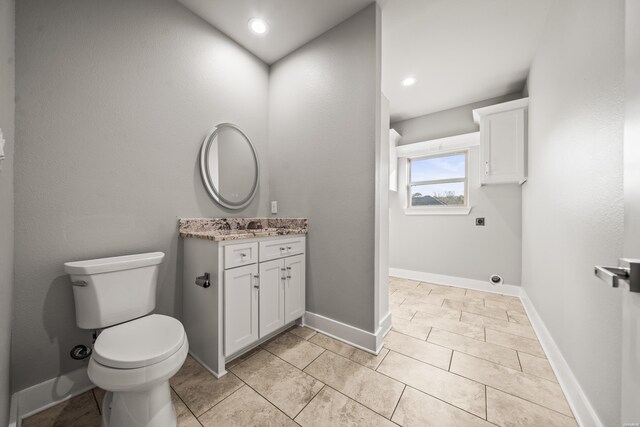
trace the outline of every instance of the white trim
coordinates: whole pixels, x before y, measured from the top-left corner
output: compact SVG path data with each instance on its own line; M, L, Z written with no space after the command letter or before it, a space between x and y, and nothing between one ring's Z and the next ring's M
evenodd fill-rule
M405 208L404 211L405 215L446 215L468 215L473 207L454 207L450 206L444 207L434 206L427 208L417 208L419 207Z
M581 427L604 427L596 412L565 359L562 354L543 321L535 309L523 287L521 299L531 323L564 393L575 417L578 423Z
M379 354L384 344L384 339L392 327L392 317L390 311L380 322L378 330L376 332L376 354Z
M20 419L18 415L18 393L13 393L10 400L9 418L9 422L8 427L20 427Z
M396 153L399 158L415 157L432 154L440 153L444 153L461 150L480 145L480 131L436 139L398 146L396 148Z
M527 108L529 103L529 97L523 98L498 104L496 104L472 110L473 119L476 124L480 124L480 118L483 116L494 113L510 111L523 108Z
M331 337L350 345L372 354L378 354L380 350L377 347L378 341L383 339L378 339L378 335L383 337L386 333L379 327L375 334L318 314L307 311L305 314L305 322L306 326ZM389 324L391 317L387 315ZM387 322L386 317L383 321Z
M390 268L390 275L402 278L458 287L466 288L504 294L519 297L522 302L532 326L547 357L563 391L570 407L580 427L604 427L596 412L565 359L523 287L512 285L493 285L479 280L394 268Z
M17 407L17 426L21 426L21 420L25 418L94 388L95 387L88 378L86 366L79 369L45 381L20 391L13 394L12 399Z
M512 296L520 297L523 290L521 286L506 284L494 285L490 284L488 280L486 282L479 280L431 273L395 268L389 268L389 274L391 276L449 286L458 287L488 292L499 293Z

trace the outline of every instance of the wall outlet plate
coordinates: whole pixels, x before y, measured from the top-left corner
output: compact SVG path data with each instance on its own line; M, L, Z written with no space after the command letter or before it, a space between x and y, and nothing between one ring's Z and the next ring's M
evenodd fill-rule
M278 209L277 205L277 201L271 201L271 214L277 214Z
M475 218L475 225L478 226L485 226L485 218L483 217L478 217L480 218Z

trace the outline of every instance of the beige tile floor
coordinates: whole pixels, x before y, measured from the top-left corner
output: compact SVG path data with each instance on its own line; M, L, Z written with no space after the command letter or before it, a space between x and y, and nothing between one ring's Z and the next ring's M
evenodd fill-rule
M217 380L190 356L171 382L173 400L181 427L214 426L467 426L578 426L519 300L512 297L391 277L390 285L393 328L385 339L385 346L378 356L370 354L304 327L295 327L281 334L228 366L229 374ZM95 389L24 420L22 426L99 426L103 391Z

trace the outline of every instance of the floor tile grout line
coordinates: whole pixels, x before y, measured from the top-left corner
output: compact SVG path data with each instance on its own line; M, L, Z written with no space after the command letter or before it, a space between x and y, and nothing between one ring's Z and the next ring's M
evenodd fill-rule
M98 412L102 419L102 411L96 395L95 392L95 391L97 388L98 387L94 387L91 391L93 398L93 399L96 404L98 411Z
M569 408L573 415L568 415L554 409L541 404L522 397L512 393L500 389L494 386L489 385L485 385L487 389L492 389L524 401L537 406L548 410L566 417L575 419L573 412L569 406ZM564 396L564 391L563 394Z
M214 405L205 410L200 416L196 416L184 399L181 397L175 389L173 390L176 394L185 405L190 412L191 412L201 425L199 418L208 412L216 407L223 402L242 389L243 386L249 386L237 376L236 376L242 383L242 385L230 393L222 399L214 404Z
M456 376L476 383L484 386L492 388L510 395L521 399L537 405L554 411L560 413L562 413L547 407L539 403L534 402L512 393L501 389L495 386L489 385L472 378L467 377L456 372L449 371L445 371L445 370L434 365L429 364L405 355L394 350L390 350L389 353L394 352L402 355L417 361L442 370ZM450 405L470 413L472 413L451 403L425 392L421 390L418 390L440 400ZM405 383L384 373L385 372L375 371L389 378L411 387L410 384ZM495 364L499 366L504 366L489 361L488 362ZM564 396L564 391L561 390L566 401L566 396ZM558 382L554 384L559 386ZM454 353L457 350L453 350ZM474 357L476 356L468 355ZM458 352L461 353L463 352ZM453 353L452 356L453 358ZM538 378L540 377L535 377Z
M329 387L323 382L321 382L323 385L320 389L297 413L293 418L292 416L292 420L297 423L295 420L306 408L311 402L315 400L325 387Z
M485 383L484 387L485 395L485 420L489 421L488 420L488 399L487 390L487 386Z
M485 384L475 379L464 376L455 372L450 372L453 374L458 376L483 385L487 387L491 388L520 399L539 406L561 414L566 415L558 411L548 407L542 404L534 402L521 396L517 395L512 392L507 391L500 388L496 386L488 385L490 384ZM562 394L566 402L566 397L561 387L560 388ZM559 386L558 382L553 384ZM569 407L570 411L572 409ZM567 404L568 407L568 401Z
M519 351L516 350L516 355L518 359L518 362L520 366L520 371L524 373L524 372L520 358Z
M248 383L243 381L244 384L260 396L266 401L273 406L280 412L288 418L295 422L295 420L287 414L277 405L268 398L253 387ZM316 393L311 400L313 400L313 398L318 394ZM320 383L324 386L324 383L320 382ZM298 424L297 421L296 424Z
M319 346L323 351L311 361L306 365L305 366L305 367L300 370L303 372L304 372L304 368L305 369L314 362L323 354L328 350L324 348L320 346Z
M363 403L353 398L352 398L336 389L325 383L321 380L310 373L306 372L305 373L313 378L317 381L324 385L329 387L342 394L348 398L369 409L373 412L388 420L388 418L379 412ZM406 385L406 384L374 370L372 370L374 372L384 376L391 379L396 382L401 384ZM341 354L333 353L340 357L357 364L357 363L357 362L352 361L344 356L340 355ZM363 365L358 364L363 367L370 370L371 369Z
M401 401L407 386L404 382L403 384L404 386L399 398L398 401L397 401L393 411L392 412L391 417L390 415L389 420L392 420L399 405L400 401Z

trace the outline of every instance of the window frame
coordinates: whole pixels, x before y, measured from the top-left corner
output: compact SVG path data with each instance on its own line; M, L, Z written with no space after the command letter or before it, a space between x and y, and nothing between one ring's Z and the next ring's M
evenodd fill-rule
M407 202L405 208L405 214L467 214L470 212L469 187L469 149L465 149L419 156L411 157L406 158L406 194ZM413 161L453 156L463 154L464 155L465 169L465 174L463 178L454 178L435 180L415 181L411 182L411 169ZM413 206L412 201L411 190L413 186L453 183L464 182L464 205L444 205L440 206L430 205Z

